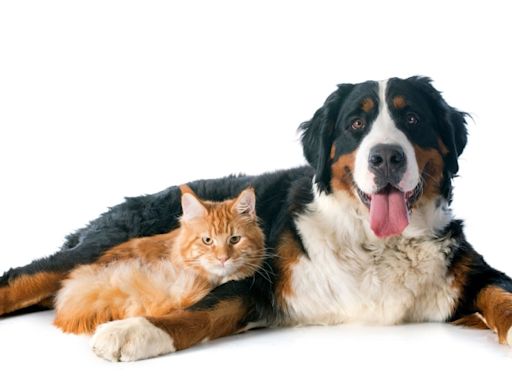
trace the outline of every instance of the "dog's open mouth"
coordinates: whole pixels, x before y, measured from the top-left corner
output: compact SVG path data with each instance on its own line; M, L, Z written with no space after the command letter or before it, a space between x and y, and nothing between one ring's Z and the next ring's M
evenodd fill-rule
M421 195L421 184L419 183L412 191L404 192L389 184L375 193L370 195L365 193L357 188L358 195L360 199L370 210L370 226L374 233L379 237L399 236L407 226L409 222L409 214L413 205Z
M421 184L419 183L414 189L404 194L406 201L407 205L407 209L410 211L412 209L412 205L418 200L421 194ZM365 205L370 209L372 197L356 187L358 195L360 199L363 203ZM378 192L379 193L383 191L393 189L397 189L389 184Z

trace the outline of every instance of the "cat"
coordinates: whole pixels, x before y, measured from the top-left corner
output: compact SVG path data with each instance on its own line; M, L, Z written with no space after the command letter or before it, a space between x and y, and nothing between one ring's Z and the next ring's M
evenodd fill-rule
M264 234L259 226L255 210L255 194L252 188L245 189L236 198L219 202L201 201L187 185L180 187L183 214L180 219L180 227L164 234L132 239L105 252L96 264L79 266L71 272L56 295L54 305L56 312L54 324L65 332L92 334L98 325L106 322L136 316L162 316L179 309L184 309L197 302L215 287L229 280L240 280L252 275L262 266L264 250Z

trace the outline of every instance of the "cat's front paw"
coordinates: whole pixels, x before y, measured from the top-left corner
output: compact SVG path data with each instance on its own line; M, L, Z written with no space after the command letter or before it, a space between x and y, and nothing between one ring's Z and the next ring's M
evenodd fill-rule
M91 344L93 350L98 356L111 361L133 361L157 356L175 351L173 340L167 333L152 324L143 317L134 317L126 319L114 321L100 325L92 337Z
M512 346L512 328L511 326L507 333L507 342L509 346Z

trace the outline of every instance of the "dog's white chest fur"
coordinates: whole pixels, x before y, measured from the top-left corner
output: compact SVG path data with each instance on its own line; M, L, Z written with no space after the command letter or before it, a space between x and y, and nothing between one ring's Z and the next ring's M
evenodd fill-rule
M308 254L304 256L294 265L291 280L293 294L286 297L287 322L298 324L331 324L353 322L380 324L393 324L410 321L442 321L450 316L459 293L447 271L447 255L452 244L450 239L434 239L432 233L422 232L424 228L435 229L449 222L449 213L425 214L434 210L434 206L425 208L425 212L416 212L411 219L411 223L402 237L385 240L376 239L367 227L367 218L350 204L344 205L342 197L324 196L311 203L310 210L296 219L296 224Z

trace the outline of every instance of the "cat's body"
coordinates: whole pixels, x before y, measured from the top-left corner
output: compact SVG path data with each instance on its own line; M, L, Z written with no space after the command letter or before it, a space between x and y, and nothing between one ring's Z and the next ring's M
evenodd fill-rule
M100 323L136 316L162 316L180 309L184 309L197 302L218 285L230 280L238 280L250 276L260 267L263 258L264 236L257 223L254 192L250 189L243 191L238 198L215 203L199 200L188 187L183 187L181 227L165 234L133 239L114 247L103 254L98 263L78 267L72 270L57 294L55 301L56 316L55 324L64 331L75 333L92 333Z

